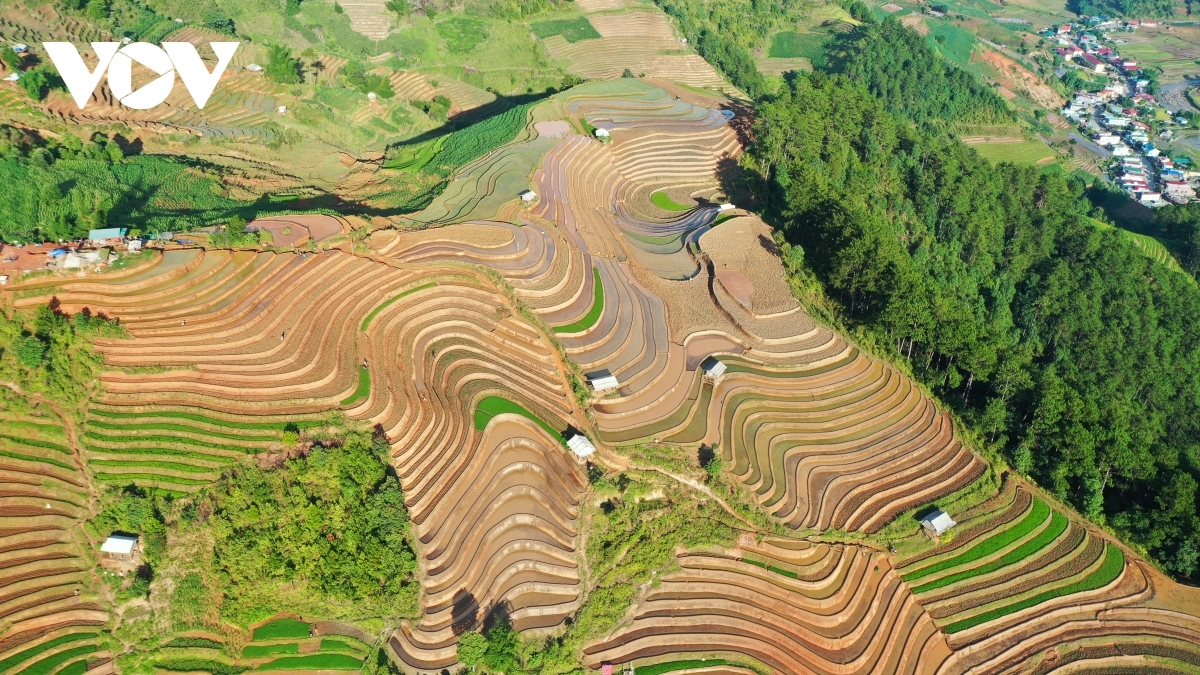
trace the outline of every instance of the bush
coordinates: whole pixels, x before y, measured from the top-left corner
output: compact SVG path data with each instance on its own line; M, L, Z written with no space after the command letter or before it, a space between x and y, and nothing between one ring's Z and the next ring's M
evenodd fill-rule
M271 81L282 84L296 84L301 82L301 64L286 47L279 45L271 45L268 49L268 61L264 69L264 75Z
M15 343L14 348L15 353L19 362L23 365L30 368L37 368L41 366L45 355L46 347L44 343L35 336L30 335L21 338Z
M205 14L203 22L204 26L210 29L230 35L236 35L236 28L233 19L217 11L210 11Z

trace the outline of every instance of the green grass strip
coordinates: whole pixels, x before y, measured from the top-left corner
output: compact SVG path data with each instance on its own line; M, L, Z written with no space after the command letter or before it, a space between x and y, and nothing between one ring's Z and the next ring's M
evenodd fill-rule
M98 645L84 645L60 652L33 663L17 673L17 675L47 675L59 665L79 656L96 652L98 649Z
M591 309L583 318L573 323L552 328L555 333L577 333L588 329L595 325L602 313L604 304L604 293L602 281L598 268L594 268L594 300Z
M696 668L735 665L739 665L725 659L710 659L706 660L694 659L659 663L647 666L639 666L634 669L635 675L660 675L664 673Z
M113 482L120 483L142 481L151 482L149 481L168 483L179 485L192 486L207 485L213 481L207 480L184 478L144 473L130 473L114 474L97 472L95 479L105 482Z
M227 464L237 462L238 458L206 453L175 450L163 448L135 448L123 447L116 449L112 449L93 446L88 446L89 451L96 454L117 455L164 455L180 459L192 459L216 462ZM94 462L108 460L93 460Z
M1055 598L1097 589L1107 585L1115 580L1123 570L1125 562L1123 553L1119 548L1111 544L1106 544L1106 555L1101 565L1086 577L1067 586L1051 589L1012 604L994 609L972 617L947 625L944 629L945 633L953 634L1042 603Z
M349 405L369 395L370 391L370 371L365 367L360 367L359 376L359 381L357 389L348 397L341 402L341 405Z
M361 325L361 331L366 332L369 325L376 316L385 309L397 301L411 294L436 286L438 282L431 282L405 291L385 301L373 310L368 315L363 321Z
M144 467L148 469L161 469L179 471L189 473L196 473L209 474L220 471L220 468L216 468L162 461L152 461L136 462L120 460L92 460L89 464L99 467L117 468L132 467Z
M241 453L257 453L259 449L243 446L223 445L195 439L188 437L156 435L139 435L135 436L127 435L109 436L89 430L84 434L87 439L118 444L147 442L158 443L176 443Z
M4 672L21 662L54 647L64 643L97 637L97 633L75 633L58 637L12 655L0 661L0 672Z
M114 424L98 420L90 420L87 426L109 431L176 431L220 438L229 440L262 441L270 442L278 440L279 435L271 435L267 436L259 435L234 434L210 430L186 425L165 423Z
M258 641L297 638L306 638L310 636L310 624L298 620L289 618L282 618L264 624L255 629L252 634L252 641Z
M69 664L58 671L56 675L82 675L87 672L88 668L87 659L81 659Z
M474 414L474 425L477 430L482 431L493 416L505 413L515 413L533 421L561 443L565 444L565 439L560 432L532 413L519 404L500 397L490 396L481 400Z
M355 653L365 651L365 646L361 647L355 644L351 644L343 640L335 639L322 639L320 643L320 651L342 651Z
M299 647L299 643L280 643L276 644L256 645L249 645L245 646L242 652L242 656L246 658L257 658L279 654L298 654Z
M652 193L651 198L652 203L662 209L670 211L685 211L692 210L696 206L683 205L672 200L664 190Z
M212 418L193 413L173 411L147 412L121 412L96 409L91 409L88 414L93 417L104 417L112 419L158 418L167 418L184 419L219 426L251 430L285 430L289 425L293 425L301 429L315 427L325 423L321 420L309 420L293 422L243 422Z
M900 575L908 583L937 572L968 563L995 552L1007 546L1032 531L1050 515L1050 508L1041 499L1035 499L1029 513L1015 525L993 535L974 545L962 553L918 570Z
M798 574L792 571L776 567L764 562L754 560L746 558L741 558L742 561L787 577L794 579L799 579Z
M70 465L60 461L49 458L26 455L10 451L0 449L0 457L6 457L34 463L41 463L48 464L69 470L76 470L76 467Z
M212 675L237 675L249 669L249 667L230 664L211 659L188 657L168 659L158 661L154 665L163 670L179 672L202 671L212 673Z
M284 670L359 670L363 664L362 660L344 654L328 653L317 653L300 656L283 657L261 665L256 670L261 671Z
M211 639L194 637L176 637L162 647L167 648L199 648L220 649L224 647L223 643Z
M925 593L954 583L961 580L984 575L1010 565L1015 564L1036 553L1049 545L1065 531L1069 523L1068 518L1057 512L1053 512L1049 526L1035 537L996 560L977 567L955 573L914 588L913 592L917 594Z
M47 449L56 451L68 456L72 455L70 449L64 446L46 441L31 439L0 434L0 439L8 440L15 443L32 447Z
M718 216L711 226L714 227L724 222L733 218L739 217L738 215L725 213Z
M62 436L66 433L64 427L60 425L47 424L5 417L0 417L0 422L9 430L19 429L30 430L39 433L53 434L58 436Z

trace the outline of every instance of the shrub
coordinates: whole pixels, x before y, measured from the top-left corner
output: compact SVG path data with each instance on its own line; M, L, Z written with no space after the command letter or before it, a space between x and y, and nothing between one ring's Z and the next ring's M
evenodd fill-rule
M301 82L300 63L285 46L277 45L271 45L268 49L268 61L264 69L264 75L272 81L282 84L295 84Z
M14 351L19 362L23 365L30 368L36 368L40 367L43 361L46 349L45 344L35 336L29 335L18 339L14 346Z

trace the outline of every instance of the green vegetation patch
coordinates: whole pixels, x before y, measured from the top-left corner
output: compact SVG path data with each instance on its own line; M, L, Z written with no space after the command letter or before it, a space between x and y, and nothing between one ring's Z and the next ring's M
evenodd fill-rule
M278 435L258 435L229 433L167 422L135 423L116 424L100 420L91 420L88 426L104 430L128 432L133 431L174 431L198 434L231 440L262 441L277 441Z
M472 51L488 37L485 23L480 20L459 15L435 25L437 32L445 41L448 49L451 53L462 54Z
M363 664L362 660L344 654L326 653L317 653L306 655L280 658L259 666L256 670L261 671L288 670L359 670Z
M815 64L824 60L826 46L829 40L829 36L823 33L784 31L772 36L768 52L768 58L807 58Z
M253 644L245 646L242 652L242 656L246 658L259 658L279 654L297 654L299 651L299 643L282 643L258 645Z
M252 641L262 641L295 638L306 638L310 636L310 624L295 619L284 618L269 622L253 630Z
M450 134L416 144L392 146L388 148L384 166L409 172L418 172L434 176L449 177L459 168L509 142L525 127L530 108L535 104L531 102L513 107Z
M348 397L341 402L341 405L350 405L369 395L371 382L369 369L364 366L360 366L359 373L359 381L356 390Z
M725 659L689 659L659 663L647 666L638 666L634 669L635 675L660 675L666 673L689 669L731 665L740 665Z
M80 659L69 664L59 670L56 675L82 675L88 671L88 663L87 659Z
M0 449L0 457L7 457L13 459L35 463L43 463L48 464L69 470L75 470L75 467L64 462L50 458L27 455L6 450Z
M1018 142L974 144L970 146L976 150L982 157L994 163L1007 162L1020 165L1031 166L1042 164L1057 157L1055 151L1043 143L1036 141L1023 140Z
M58 637L12 655L0 661L0 672L6 672L14 666L47 650L65 643L98 637L96 633L75 633Z
M1033 531L1039 525L1043 523L1050 514L1050 509L1041 499L1035 499L1028 514L1015 525L990 536L961 553L918 570L900 575L907 583L944 570L968 563L991 554L1009 545Z
M553 332L558 333L577 333L587 330L596 324L602 313L604 305L604 293L602 281L598 268L593 268L594 282L594 299L591 307L586 315L579 320L570 324L554 327Z
M224 647L223 643L212 639L195 637L176 637L162 647L169 648L201 648L220 649Z
M654 205L662 209L672 211L687 211L695 208L695 205L688 205L680 204L672 200L665 191L656 191L651 196L651 200Z
M325 422L318 420L312 420L281 422L247 422L214 418L198 414L179 411L127 412L99 409L91 409L88 414L93 417L103 417L112 419L155 418L180 419L225 427L250 430L284 430L290 426L294 426L301 429L319 426Z
M799 579L798 573L774 566L767 563L747 558L742 558L742 561L747 563L793 579Z
M34 663L20 671L15 675L47 675L60 665L78 656L97 652L98 648L95 644L79 646L54 654Z
M180 657L178 658L170 658L158 661L154 665L161 669L176 672L189 672L196 671L207 672L213 675L239 675L250 667L231 664L211 659Z
M489 396L481 400L474 414L474 425L476 430L481 431L486 427L491 418L499 414L512 413L523 416L533 421L561 443L565 444L565 439L561 433L537 416L519 404L497 396Z
M944 626L945 633L953 634L1059 597L1097 589L1107 585L1117 579L1123 570L1125 562L1123 553L1117 546L1107 543L1105 558L1101 565L1086 577L1068 585L1051 589L1012 604L996 608L978 615Z
M404 291L382 303L373 310L364 319L361 326L361 329L364 333L374 318L385 309L400 299L419 291L427 289L437 285L437 282L430 282Z
M353 644L344 640L338 639L327 639L323 638L320 643L320 651L326 652L329 651L336 651L359 652L363 651L365 647L356 642Z
M1057 512L1052 512L1050 525L1035 537L996 560L974 568L958 572L914 588L913 592L919 594L938 589L962 580L984 575L1005 567L1019 562L1043 549L1059 537L1066 529L1069 524L1068 518Z
M560 35L568 42L572 43L590 39L600 38L601 36L587 18L583 16L569 19L558 19L539 21L531 24L531 29L538 38L544 39L556 35Z

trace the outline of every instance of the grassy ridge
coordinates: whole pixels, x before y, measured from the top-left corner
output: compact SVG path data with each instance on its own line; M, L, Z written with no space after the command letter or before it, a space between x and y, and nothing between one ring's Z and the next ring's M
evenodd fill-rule
M284 618L272 621L255 628L252 633L252 641L259 641L296 638L306 638L310 636L310 624L294 619Z
M526 124L529 111L535 103L525 103L448 134L416 144L393 146L388 149L384 167L411 172L418 172L448 178L461 167L514 139Z
M592 305L587 314L579 320L570 324L554 327L553 332L558 333L577 333L587 330L596 324L602 313L604 305L604 293L602 281L598 268L593 268L594 280L594 299Z
M407 296L422 290L430 288L437 285L437 282L430 282L404 291L380 304L365 317L361 325L361 331L366 332L369 325L378 314L395 302Z

